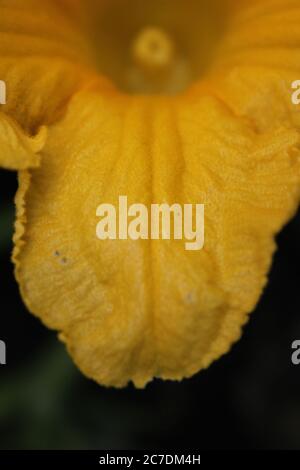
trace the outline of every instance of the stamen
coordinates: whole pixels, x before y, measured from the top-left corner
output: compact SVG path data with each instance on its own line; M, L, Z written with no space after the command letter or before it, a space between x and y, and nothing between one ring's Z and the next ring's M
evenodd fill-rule
M168 34L161 29L154 27L149 27L142 30L133 43L132 52L134 62L146 72L155 72L153 73L165 72L173 66L175 58L175 49L173 41Z

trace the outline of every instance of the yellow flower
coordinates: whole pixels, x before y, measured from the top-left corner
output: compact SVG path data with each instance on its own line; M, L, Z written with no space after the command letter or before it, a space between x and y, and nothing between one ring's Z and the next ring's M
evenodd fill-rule
M226 352L240 336L242 327L263 291L275 246L274 237L296 211L300 194L300 112L291 101L291 83L300 77L300 3L296 0L0 0L0 79L7 83L7 103L0 108L0 163L5 169L19 170L19 189L16 197L17 213L13 258L22 294L28 308L49 327L57 330L78 366L86 375L105 385L124 386L130 381L140 388L153 378L178 379L192 375ZM205 203L205 246L202 251L189 252L177 241L96 240L96 207L102 202L117 204L118 196L126 194L131 203Z

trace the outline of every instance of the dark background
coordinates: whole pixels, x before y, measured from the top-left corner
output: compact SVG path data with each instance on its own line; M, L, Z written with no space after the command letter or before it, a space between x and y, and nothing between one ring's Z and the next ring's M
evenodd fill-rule
M15 173L0 171L0 257L1 261L0 294L1 309L0 322L0 338L7 343L7 366L0 366L0 449L178 449L300 449L300 368L291 364L291 343L300 337L300 213L278 237L279 250L276 255L269 283L264 295L245 329L242 340L233 347L230 353L193 378L179 383L155 381L144 390L136 390L131 386L123 390L105 389L88 380L75 368L54 332L49 331L36 319L26 311L19 294L10 259L14 211L13 198L17 186Z

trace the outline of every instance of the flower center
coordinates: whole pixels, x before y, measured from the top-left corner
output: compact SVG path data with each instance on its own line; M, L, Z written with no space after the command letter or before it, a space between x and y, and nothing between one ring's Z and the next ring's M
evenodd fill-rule
M182 92L194 81L202 77L207 71L214 59L215 50L223 33L226 23L227 15L226 0L153 0L149 1L133 0L104 0L95 7L96 2L92 0L86 0L85 4L88 18L87 29L94 52L94 61L97 65L98 71L112 80L119 89L127 93L136 94L174 94Z
M134 93L145 93L149 94L154 93L175 93L184 89L189 83L191 79L191 70L187 60L180 54L176 47L176 43L168 33L162 29L157 27L146 27L137 35L132 44L131 53L132 63L129 67L127 74L127 82L128 90Z
M170 36L161 29L153 27L143 29L133 43L132 51L133 57L138 66L147 71L158 73L170 68L174 61L174 44Z

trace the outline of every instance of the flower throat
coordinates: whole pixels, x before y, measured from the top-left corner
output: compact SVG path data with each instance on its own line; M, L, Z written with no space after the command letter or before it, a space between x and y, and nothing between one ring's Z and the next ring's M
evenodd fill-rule
M96 7L93 1L89 0L86 7L89 35L93 50L94 59L98 72L109 78L121 91L132 94L176 94L184 91L190 84L204 76L213 62L218 44L226 26L226 2L217 0L152 0L148 2L137 0L117 0L103 1Z

